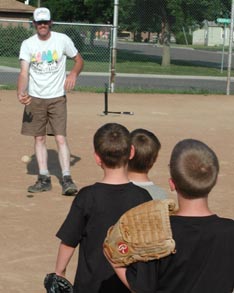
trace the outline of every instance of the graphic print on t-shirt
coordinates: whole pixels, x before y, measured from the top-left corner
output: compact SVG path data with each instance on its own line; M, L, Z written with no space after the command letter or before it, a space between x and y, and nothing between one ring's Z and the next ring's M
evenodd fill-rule
M58 54L56 50L53 51L53 52L50 50L47 51L37 52L31 55L31 66L34 71L40 74L43 74L49 72L54 72L58 71L58 63L59 65Z

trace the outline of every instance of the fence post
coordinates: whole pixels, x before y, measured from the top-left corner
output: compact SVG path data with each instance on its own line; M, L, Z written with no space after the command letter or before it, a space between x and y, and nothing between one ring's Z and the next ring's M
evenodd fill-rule
M228 62L228 67L227 78L227 82L226 95L230 95L230 85L231 71L232 55L232 51L233 35L233 29L234 13L234 0L232 0L231 17L230 31L229 40L229 45Z
M113 37L112 50L111 67L111 82L110 86L111 92L112 94L114 91L115 81L116 69L116 65L117 47L117 40L118 22L118 10L119 0L114 0L114 9L113 26Z

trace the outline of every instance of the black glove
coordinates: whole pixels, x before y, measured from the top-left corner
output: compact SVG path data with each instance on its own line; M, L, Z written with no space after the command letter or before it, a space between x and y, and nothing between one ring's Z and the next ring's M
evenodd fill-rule
M44 287L46 288L47 292L48 293L73 293L73 289L72 285L66 278L59 276L54 273L49 273L51 274L47 274L44 280Z

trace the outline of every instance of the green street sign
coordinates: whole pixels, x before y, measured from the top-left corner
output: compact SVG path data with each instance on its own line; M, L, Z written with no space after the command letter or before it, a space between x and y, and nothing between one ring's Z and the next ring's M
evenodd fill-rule
M217 18L216 22L217 20L217 23L227 24L230 24L231 23L231 19L223 18Z

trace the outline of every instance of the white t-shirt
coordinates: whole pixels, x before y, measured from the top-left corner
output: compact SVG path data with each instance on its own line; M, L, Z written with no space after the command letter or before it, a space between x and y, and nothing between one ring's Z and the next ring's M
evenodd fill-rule
M64 84L66 76L66 58L68 57L73 58L77 55L78 51L75 47L73 42L67 35L60 33L55 32L51 32L51 35L49 39L45 41L39 39L37 34L23 41L20 50L19 59L24 60L30 64L29 73L29 85L28 92L31 96L35 97L44 98L54 98L65 95Z
M151 181L139 182L138 182L131 180L131 182L138 186L143 188L147 190L153 199L162 200L168 198L168 197L165 190L163 189L154 184L155 183Z

